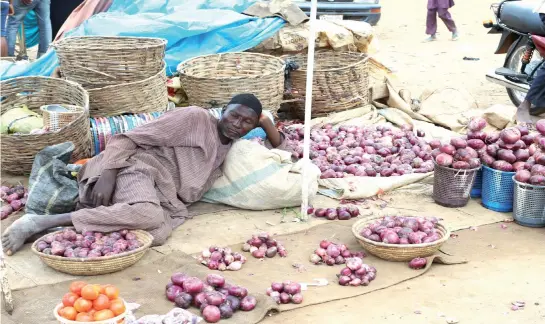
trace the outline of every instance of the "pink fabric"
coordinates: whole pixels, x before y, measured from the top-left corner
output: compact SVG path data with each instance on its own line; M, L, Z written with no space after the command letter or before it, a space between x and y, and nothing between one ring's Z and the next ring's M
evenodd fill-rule
M92 16L98 13L107 11L112 4L113 0L85 0L82 4L77 7L66 20L60 29L54 40L55 42L63 37L64 33L77 27Z
M454 6L455 5L453 0L428 0L427 9L448 9Z

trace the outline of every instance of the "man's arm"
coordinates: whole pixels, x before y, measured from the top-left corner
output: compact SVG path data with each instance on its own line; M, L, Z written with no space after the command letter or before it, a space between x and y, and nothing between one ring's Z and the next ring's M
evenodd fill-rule
M265 132L270 143L273 148L277 148L282 144L284 140L284 136L279 132L273 123L270 118L263 114L262 114L260 118L260 126L262 127Z

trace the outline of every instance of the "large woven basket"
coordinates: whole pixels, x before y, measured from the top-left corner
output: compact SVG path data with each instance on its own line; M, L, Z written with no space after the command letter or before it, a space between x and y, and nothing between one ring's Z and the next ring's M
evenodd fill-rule
M158 38L134 37L125 37L84 36L80 37L69 37L61 39L52 45L56 50L63 76L68 79L79 83L87 89L101 88L106 86L146 79L161 70L165 55L166 40Z
M147 113L159 111L165 111L168 105L168 94L166 86L166 75L165 64L162 69L145 79L116 85L111 85L106 87L88 90L90 102L90 117L106 117L120 115L126 113Z
M111 273L120 271L133 265L141 259L150 246L153 240L153 236L147 232L139 230L131 230L137 237L142 246L135 250L121 253L113 256L106 256L94 258L70 258L45 254L38 251L36 247L37 243L47 236L62 233L62 231L59 231L45 235L34 242L31 248L32 252L38 255L43 262L55 270L72 275L91 276Z
M325 51L315 53L312 104L312 118L324 116L334 112L342 111L370 104L368 55L361 53ZM299 64L300 68L291 72L292 88L291 99L297 99L291 105L297 118L304 118L307 71L307 54L298 54L290 56L283 56L286 60L290 59Z
M261 101L264 109L269 110L275 114L282 104L284 89L284 62L280 58L263 54L243 52L245 53L229 53L200 56L180 63L177 69L180 74L180 79L182 86L188 97L189 104L206 108L214 108L226 105L234 95L242 93L252 93Z
M2 114L11 109L25 105L33 111L41 115L40 107L49 104L62 104L78 106L85 109L83 114L58 131L37 135L15 135L1 134L1 154L2 170L14 174L25 174L30 173L34 159L37 153L46 147L70 141L74 144L75 148L71 160L76 161L90 156L90 148L91 142L89 126L89 99L87 91L74 82L46 77L19 77L0 82L2 100L0 112Z
M373 255L385 260L392 261L409 261L417 257L426 257L431 256L437 252L443 244L447 241L450 236L450 230L440 223L436 224L436 229L441 233L441 239L435 242L418 244L388 244L380 242L376 242L368 239L360 235L361 230L369 224L383 218L383 216L377 217L363 219L353 224L352 229L353 234L364 249Z

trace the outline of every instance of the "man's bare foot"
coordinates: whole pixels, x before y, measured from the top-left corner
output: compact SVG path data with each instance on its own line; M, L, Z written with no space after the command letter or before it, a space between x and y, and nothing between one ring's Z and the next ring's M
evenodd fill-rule
M5 230L1 238L4 252L8 255L11 255L18 251L28 238L49 228L58 226L69 225L71 224L71 214L48 215L46 216L29 214L25 214Z
M531 104L530 102L525 100L520 105L517 110L516 115L516 119L519 124L531 124L533 123L530 115L530 110Z

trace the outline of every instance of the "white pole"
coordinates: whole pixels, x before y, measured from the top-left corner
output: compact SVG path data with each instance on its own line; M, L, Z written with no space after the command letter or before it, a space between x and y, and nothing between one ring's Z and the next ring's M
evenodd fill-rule
M310 134L311 112L312 103L313 81L314 59L315 47L316 31L317 0L311 0L310 25L310 29L308 39L308 53L306 85L305 107L304 130L303 172L302 197L301 216L303 220L308 220L307 210L309 202L308 199L309 194L308 189L309 189L308 168L311 162L309 157L310 153Z

